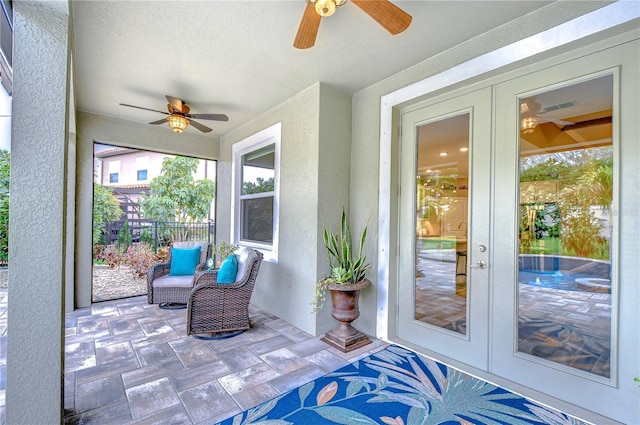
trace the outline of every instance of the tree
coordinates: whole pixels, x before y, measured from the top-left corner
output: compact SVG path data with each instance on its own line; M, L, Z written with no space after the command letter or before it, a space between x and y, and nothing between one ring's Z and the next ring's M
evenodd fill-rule
M114 221L120 219L122 211L117 200L113 195L111 188L94 183L93 200L93 244L95 245L100 244L105 222Z
M255 182L244 182L243 187L243 194L253 194L266 192L270 192L274 191L274 179L275 178L271 177L265 180L265 179L261 177L257 177Z
M204 179L195 182L193 175L197 169L199 160L195 158L182 157L164 158L160 176L151 181L149 194L143 196L140 202L143 216L147 219L159 221L174 221L185 223L203 221L207 216L215 194L215 184L211 179Z
M10 153L5 150L0 150L0 261L7 262L8 260L9 214L9 195L10 173Z

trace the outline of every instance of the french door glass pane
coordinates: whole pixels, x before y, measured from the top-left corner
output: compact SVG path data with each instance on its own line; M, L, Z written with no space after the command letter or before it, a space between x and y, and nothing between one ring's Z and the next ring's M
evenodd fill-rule
M470 113L465 113L422 125L418 129L417 135L416 230L415 319L462 334L467 333L467 275L466 271L467 253L469 173L469 131Z
M611 294L611 241L613 229L609 214L612 208L614 172L612 119L613 101L613 75L606 75L519 99L520 109L520 159L518 287L518 351L604 377L610 377L612 299Z

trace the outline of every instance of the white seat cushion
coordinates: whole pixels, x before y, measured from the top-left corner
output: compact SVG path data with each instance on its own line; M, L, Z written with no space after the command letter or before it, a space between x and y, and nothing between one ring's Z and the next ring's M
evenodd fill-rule
M235 252L237 256L238 262L238 267L236 275L236 282L242 280L246 271L249 260L255 256L255 250L245 247L239 247Z
M173 276L165 275L153 281L153 287L192 287L193 285L194 275L177 276Z

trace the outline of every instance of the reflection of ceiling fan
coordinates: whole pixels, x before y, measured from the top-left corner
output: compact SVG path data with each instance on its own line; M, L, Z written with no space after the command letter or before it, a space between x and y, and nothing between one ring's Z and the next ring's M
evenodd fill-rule
M321 18L330 16L335 12L336 8L345 4L348 0L306 0L307 4L294 41L293 46L299 49L305 49L314 46ZM405 30L411 22L412 18L411 16L387 0L352 0L352 2L380 24L392 34L398 34Z
M523 101L520 106L521 129L524 134L528 134L532 133L537 125L543 123L552 122L561 127L576 124L573 122L560 120L542 116L541 109L541 104L532 101L530 102Z
M212 129L193 120L194 118L199 119L222 121L228 121L229 119L225 114L190 114L190 107L183 101L172 96L166 95L168 102L167 108L169 112L160 111L143 107L120 103L119 105L140 109L161 113L169 116L160 120L154 121L148 124L157 125L167 122L174 132L180 133L190 124L194 127L202 132L207 133L212 131Z

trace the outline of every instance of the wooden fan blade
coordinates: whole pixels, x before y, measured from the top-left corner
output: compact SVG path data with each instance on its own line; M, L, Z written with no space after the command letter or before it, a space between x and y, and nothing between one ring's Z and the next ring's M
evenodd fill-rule
M320 23L322 17L316 13L315 8L308 2L304 12L293 45L295 48L302 49L306 49L312 47L315 43L316 38Z
M203 119L207 120L224 121L229 121L229 117L223 114L187 114L186 116L189 118Z
M352 2L380 24L389 32L394 35L398 34L405 30L411 23L412 17L401 9L388 1L389 0L352 0Z
M167 112L161 111L156 110L143 107L136 106L127 104L119 103L119 105L139 109L155 112L167 115L169 115Z
M168 119L164 118L163 119L148 123L152 125L157 125L162 124L167 122L167 120Z
M183 101L174 97L167 95L166 96L166 97L169 103L173 109L178 111L183 114Z
M190 123L192 126L204 133L208 133L212 131L212 129L201 124L195 121L191 120Z

